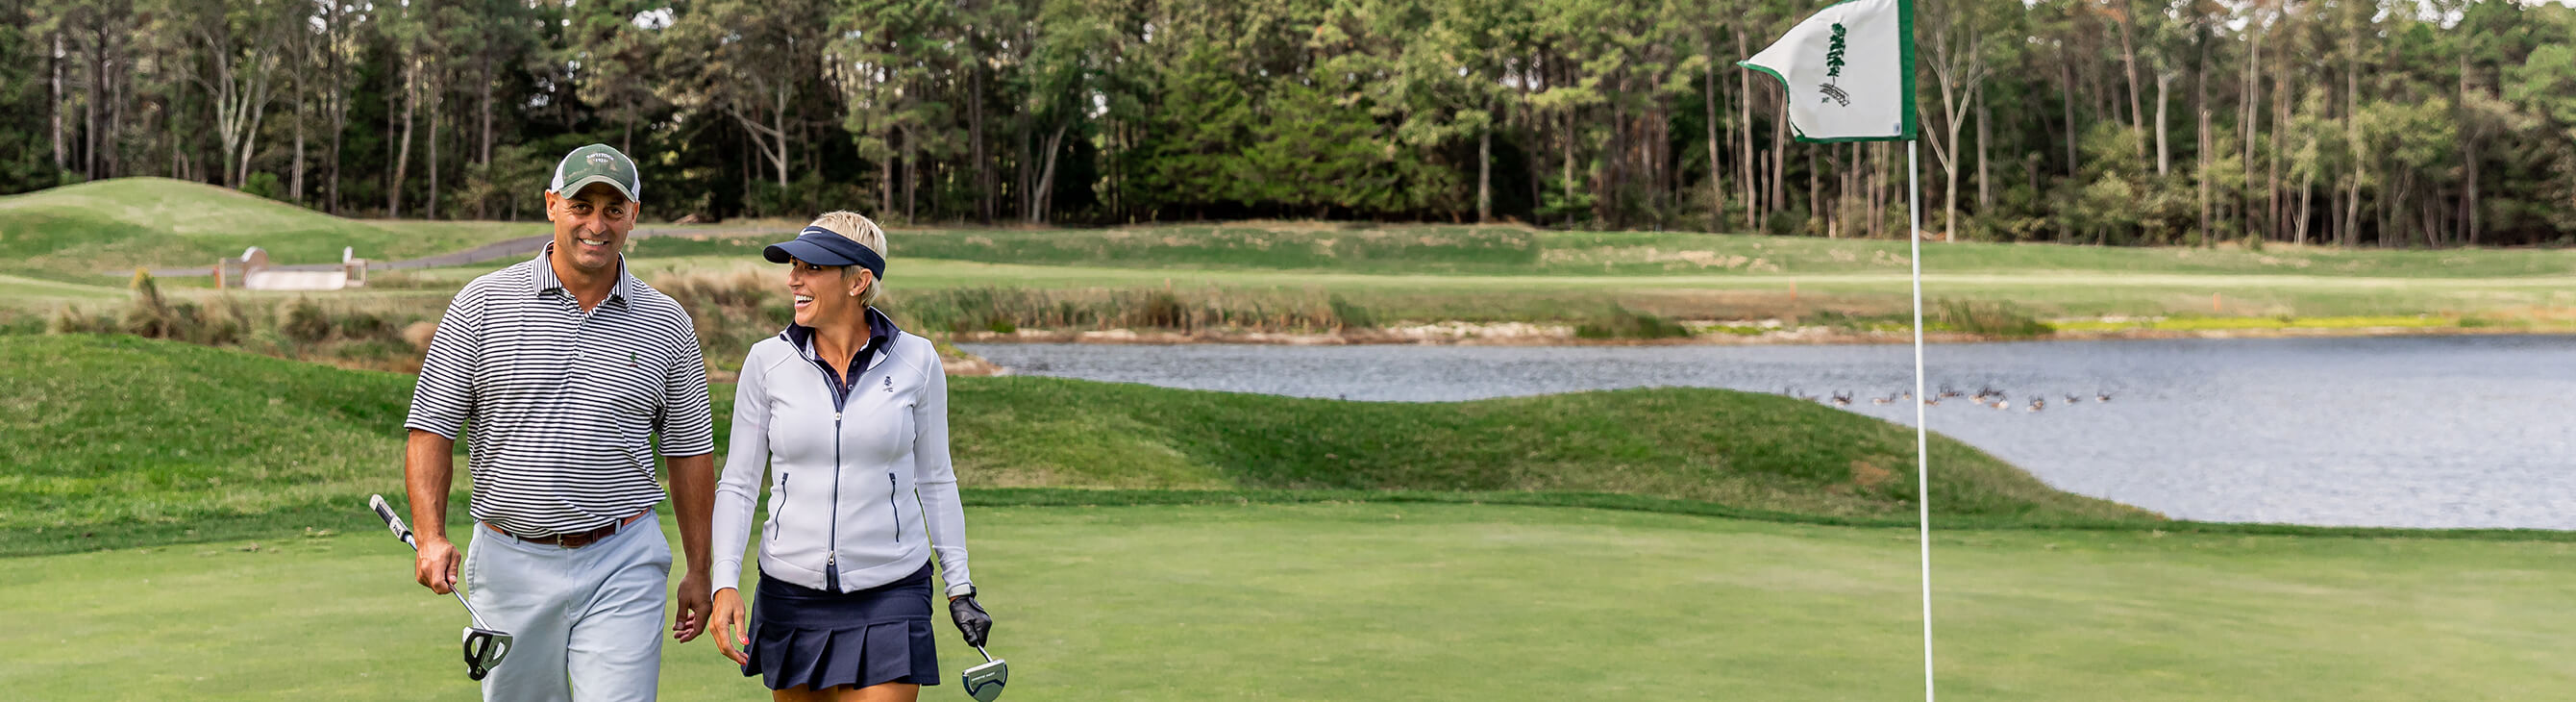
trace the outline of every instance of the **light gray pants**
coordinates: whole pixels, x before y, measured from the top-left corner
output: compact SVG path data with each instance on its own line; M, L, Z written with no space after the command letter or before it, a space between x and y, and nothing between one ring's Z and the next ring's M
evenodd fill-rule
M668 575L674 558L655 515L628 524L606 539L575 549L529 543L497 533L477 522L461 571L470 601L491 627L514 635L514 644L503 661L481 682L485 700L492 702L540 702L653 700L657 690Z

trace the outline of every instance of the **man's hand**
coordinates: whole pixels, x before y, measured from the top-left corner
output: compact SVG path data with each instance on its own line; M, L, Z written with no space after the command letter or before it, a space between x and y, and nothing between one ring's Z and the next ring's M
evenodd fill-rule
M415 533L415 542L417 549L415 568L417 581L437 594L448 594L453 590L461 557L450 542L443 538Z
M672 629L675 639L681 642L691 641L705 631L713 608L709 591L710 576L704 572L690 572L684 576L678 587L677 597L678 609Z
M726 588L716 592L713 597L713 612L710 626L721 654L738 665L747 665L748 623L744 618L744 609L739 591L734 588Z
M404 469L405 481L412 519L413 542L417 549L415 568L416 581L439 595L453 592L461 557L446 536L445 523L448 492L451 485L453 440L428 431L412 428L407 434Z
M949 604L952 614L952 619L961 632L966 643L972 647L981 647L985 645L993 621L976 601L973 594L950 598Z

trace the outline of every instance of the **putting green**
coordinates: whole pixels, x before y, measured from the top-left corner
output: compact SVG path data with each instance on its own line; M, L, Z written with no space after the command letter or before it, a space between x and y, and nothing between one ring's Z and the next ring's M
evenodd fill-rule
M1343 504L1086 508L978 508L969 515L980 583L997 621L993 650L1013 662L1012 699L1767 699L1906 699L1921 692L1913 532L1797 525L1583 509L1487 506ZM2540 698L2576 683L2576 667L2554 653L2576 647L2575 561L2556 543L2030 531L1935 535L1943 693L1985 700L2375 700ZM0 687L30 699L474 699L454 651L461 610L410 583L405 549L375 530L248 544L231 542L9 559L0 570L0 611L14 624L0 635ZM702 641L666 647L662 691L671 700L759 698L760 692ZM924 699L955 699L954 674L977 660L943 619L938 625L946 683Z

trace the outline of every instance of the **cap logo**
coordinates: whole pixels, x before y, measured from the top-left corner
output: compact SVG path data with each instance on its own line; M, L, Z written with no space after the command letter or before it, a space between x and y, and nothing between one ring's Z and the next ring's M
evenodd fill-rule
M613 163L613 158L607 154L601 153L594 153L587 155L586 160L593 165L606 166Z

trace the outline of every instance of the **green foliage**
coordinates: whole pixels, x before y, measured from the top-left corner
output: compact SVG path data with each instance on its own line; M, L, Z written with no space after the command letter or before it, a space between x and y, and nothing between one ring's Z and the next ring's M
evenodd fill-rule
M1347 329L1367 329L1376 327L1378 323L1375 317L1367 308L1351 303L1339 295L1333 295L1328 299L1328 304L1338 325Z
M2027 338L2045 336L2054 331L2049 325L2015 305L2007 302L1986 302L1962 300L1941 300L1936 302L1937 314L1930 325L1949 330L1989 337L2006 338Z
M275 174L263 171L253 173L247 182L241 187L241 191L246 194L266 199L283 201L287 199L286 187Z
M1594 319L1577 325L1574 332L1577 338L1597 340L1647 340L1687 338L1693 334L1683 325L1655 315L1622 308L1614 307Z
M329 337L335 325L310 298L299 297L286 309L285 318L279 329L291 339L304 344L319 343Z

